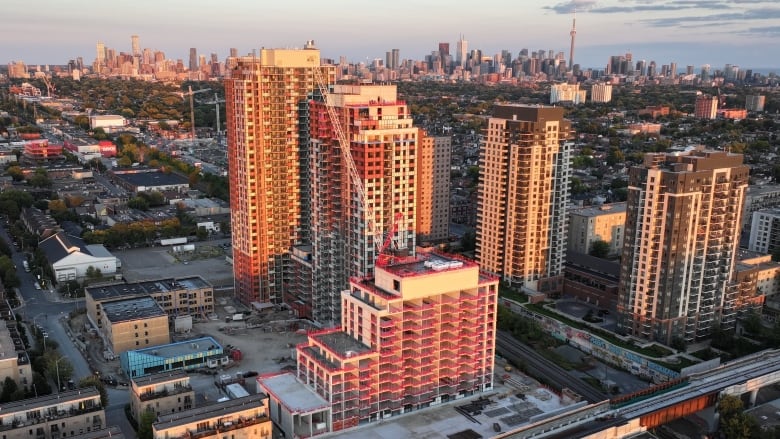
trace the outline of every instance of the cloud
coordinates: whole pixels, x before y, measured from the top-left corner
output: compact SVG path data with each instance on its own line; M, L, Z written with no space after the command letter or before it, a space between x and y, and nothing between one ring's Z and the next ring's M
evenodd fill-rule
M743 22L747 20L757 20L780 19L780 8L758 8L754 9L748 9L741 13L728 13L707 15L687 16L682 16L666 18L660 18L639 20L644 23L656 27L697 27L714 25L719 24L732 24L735 22Z
M775 37L780 37L780 26L766 26L764 27L752 27L745 30L739 32L739 34L749 36Z
M569 14L576 10L592 13L605 14L670 11L677 11L689 9L714 9L719 10L730 9L729 3L725 1L691 0L672 0L668 1L648 0L621 1L619 5L607 5L599 6L596 0L570 0L549 6L543 8L559 14ZM757 0L742 0L756 2Z
M570 14L576 11L585 11L591 8L596 5L596 0L569 0L569 1L550 6L546 6L542 9L550 10L558 14Z

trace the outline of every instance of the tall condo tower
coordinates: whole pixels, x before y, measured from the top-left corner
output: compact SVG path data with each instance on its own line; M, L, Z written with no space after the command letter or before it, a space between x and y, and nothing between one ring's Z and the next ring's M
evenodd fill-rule
M565 141L570 135L570 122L563 118L563 107L512 105L497 105L488 123L486 135L480 149L480 165L481 175L478 191L477 237L476 256L482 268L499 275L510 284L556 295L562 288L562 277L566 246L567 222L566 208L569 196L570 162L571 143Z
M461 67L465 67L467 61L468 53L468 41L464 39L464 35L461 35L457 43L457 47L456 60L457 64Z
M313 69L320 69L327 85L336 81L333 67L320 66L320 53L310 42L305 49L261 49L258 56L237 57L229 79L225 80L227 123L228 159L230 172L231 218L235 283L235 294L242 303L248 304L255 301L281 303L284 289L290 281L290 247L307 242L310 225L308 166L309 157L307 101L318 88Z
M576 11L575 11L572 23L572 28L570 32L571 41L570 46L570 50L569 63L568 65L570 69L573 69L574 63L575 39L576 35Z
M739 241L742 210L750 170L743 162L743 155L718 151L696 150L685 153L645 155L644 164L630 169L624 241L622 252L618 298L618 327L627 333L644 339L660 341L669 344L676 340L692 343L709 336L716 325L726 330L734 327L737 312L751 305L755 289L746 293L738 284L734 275Z
M132 55L135 57L139 57L141 56L141 52L139 40L139 36L137 35L132 35L131 37L131 41Z

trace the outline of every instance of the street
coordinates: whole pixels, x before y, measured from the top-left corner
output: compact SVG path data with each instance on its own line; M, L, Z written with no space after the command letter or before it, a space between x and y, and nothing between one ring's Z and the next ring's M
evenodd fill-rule
M92 371L84 357L72 340L66 322L70 312L85 306L83 298L72 300L64 299L48 285L43 290L36 290L34 283L38 282L37 273L31 272L26 272L21 268L25 259L24 253L18 252L10 245L13 241L4 227L0 227L0 235L8 243L12 250L12 257L14 264L18 267L17 272L20 282L18 293L20 305L14 310L16 314L21 315L28 328L32 328L36 324L40 325L48 335L48 341L53 340L57 342L60 355L67 358L73 367L73 374L72 379L77 383L81 379L92 375ZM119 427L127 438L136 436L125 415L123 408L130 400L128 390L113 389L107 386L109 403L105 408L107 426L115 425ZM55 382L51 389L57 389L56 376L51 379ZM60 381L60 386L66 385Z

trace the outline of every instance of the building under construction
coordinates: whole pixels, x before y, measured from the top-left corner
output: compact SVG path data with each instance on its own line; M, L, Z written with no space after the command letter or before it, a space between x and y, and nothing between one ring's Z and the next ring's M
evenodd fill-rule
M373 278L352 278L349 290L341 293L342 327L309 334L308 341L297 347L297 380L329 403L329 410L318 409L325 425L334 432L366 422L371 422L423 408L456 398L492 389L493 385L498 278L480 271L477 263L435 253L426 253L376 266ZM292 406L279 394L280 401L273 401L277 406Z

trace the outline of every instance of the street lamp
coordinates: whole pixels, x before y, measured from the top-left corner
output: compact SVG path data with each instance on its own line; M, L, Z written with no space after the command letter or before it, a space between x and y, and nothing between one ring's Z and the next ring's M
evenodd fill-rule
M57 393L60 393L61 386L60 379L59 371L58 367L58 363L62 360L68 358L64 356L61 357L55 361L55 366L57 377L57 385L58 385L57 389Z

